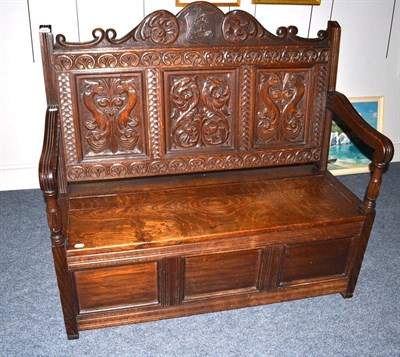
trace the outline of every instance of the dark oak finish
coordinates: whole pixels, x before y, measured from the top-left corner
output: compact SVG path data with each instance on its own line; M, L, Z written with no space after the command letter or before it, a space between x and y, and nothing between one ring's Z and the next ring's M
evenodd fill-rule
M336 293L349 297L353 294L375 215L375 205L384 169L394 155L391 141L366 124L343 95L335 91L341 27L334 21L314 39L299 38L295 27L280 27L274 36L250 15L238 9L225 14L211 4L199 2L187 6L176 16L163 10L152 13L127 35L118 39L115 30L95 29L93 41L70 44L62 34L54 41L50 26L41 26L40 33L47 104L45 136L39 171L40 184L44 194L58 284L68 338L78 338L80 330L168 318ZM331 119L347 127L373 150L373 174L362 202L326 170Z

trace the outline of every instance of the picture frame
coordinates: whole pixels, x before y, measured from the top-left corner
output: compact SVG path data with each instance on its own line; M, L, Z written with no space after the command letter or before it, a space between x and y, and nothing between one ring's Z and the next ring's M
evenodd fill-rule
M206 0L209 2L217 6L240 6L240 0ZM182 7L199 0L176 0L176 6L181 7Z
M252 0L253 5L254 4L269 4L288 5L320 5L321 1L322 0Z
M330 147L328 159L328 169L332 174L337 175L352 174L370 172L370 166L371 162L363 151L368 150L368 146L362 145L357 147L354 143L352 139L348 137L336 123L332 122ZM382 133L383 127L383 116L384 96L374 96L372 97L356 97L348 98L359 114L372 126Z

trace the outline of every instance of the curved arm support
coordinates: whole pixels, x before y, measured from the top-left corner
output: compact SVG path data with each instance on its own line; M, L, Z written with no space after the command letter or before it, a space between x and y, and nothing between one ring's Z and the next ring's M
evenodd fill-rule
M58 122L59 117L58 106L48 106L46 113L45 131L44 138L43 147L39 164L39 176L40 186L44 194L46 201L47 220L49 228L51 232L51 239L53 246L62 245L64 244L64 238L62 234L62 225L61 212L57 200L57 193L58 189L57 184L57 176L59 127Z
M375 203L378 196L381 184L383 171L386 165L392 160L394 152L394 148L391 140L371 126L362 118L354 108L345 95L335 91L329 91L327 99L327 108L333 113L335 121L339 124L344 124L364 143L373 149L373 154L372 159L374 168L367 190L363 204L363 208L367 211L373 211L375 207Z
M58 143L59 133L58 120L59 114L57 106L49 106L46 111L45 128L44 139L42 151L39 164L39 180L42 191L57 191L57 177L58 151Z

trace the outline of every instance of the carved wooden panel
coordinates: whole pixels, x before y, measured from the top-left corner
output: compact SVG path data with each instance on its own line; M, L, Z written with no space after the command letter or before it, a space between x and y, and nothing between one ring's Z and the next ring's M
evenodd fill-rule
M285 70L279 71L267 69L262 69L257 72L256 89L257 93L254 119L255 121L255 128L254 133L255 147L270 147L295 144L304 142L308 121L312 120L308 114L307 101L309 86L309 72L301 70Z
M166 113L166 127L167 153L179 152L184 150L188 153L199 149L203 151L217 151L234 148L236 140L236 119L237 115L236 104L237 98L235 76L235 71L192 71L188 72L165 72L165 86L164 93Z
M83 160L95 157L102 156L143 154L145 150L145 122L143 110L143 92L142 77L140 73L131 73L127 75L122 74L114 75L80 75L76 77L77 102L79 121L77 125L80 133L79 137Z
M57 37L52 62L59 91L60 111L67 181L75 181L160 175L314 162L320 160L324 121L330 45L326 32L321 32L316 39L300 39L294 27L280 28L276 35L269 33L249 14L239 11L224 14L210 4L191 4L189 13L184 10L176 16L166 11L158 11L148 16L128 34L118 39L115 31L96 29L93 33L94 39L86 43L68 43L63 35Z

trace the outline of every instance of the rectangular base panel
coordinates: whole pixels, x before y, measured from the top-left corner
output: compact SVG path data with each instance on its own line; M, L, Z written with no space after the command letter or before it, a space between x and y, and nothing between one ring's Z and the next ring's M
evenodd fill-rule
M333 280L284 288L274 292L261 292L245 293L241 295L218 297L212 299L191 301L180 306L173 306L167 307L155 306L150 309L126 309L118 311L113 311L85 314L78 315L78 326L81 331L86 330L152 321L220 311L288 301L299 299L344 292L348 283L346 278L333 279Z
M184 255L172 257L136 260L120 265L110 265L105 262L99 265L80 265L79 269L73 271L78 309L78 325L80 330L169 318L259 305L346 291L348 276L359 235L353 230L353 235L329 238L323 237L313 240L302 240L286 244L276 244L259 247L248 246L242 250L194 254L187 251Z

